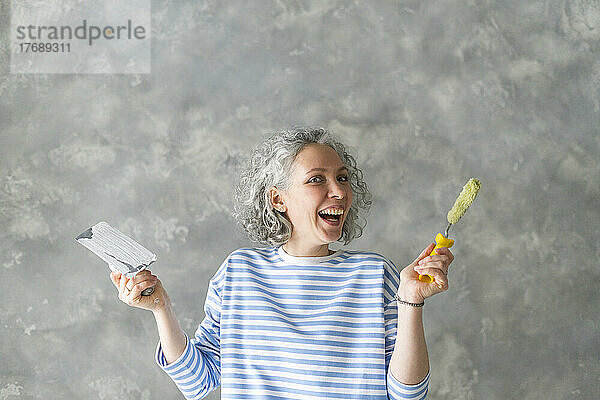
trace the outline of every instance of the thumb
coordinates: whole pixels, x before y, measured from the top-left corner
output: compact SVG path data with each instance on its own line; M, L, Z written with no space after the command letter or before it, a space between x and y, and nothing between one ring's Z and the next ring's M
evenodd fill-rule
M436 244L435 242L432 242L425 248L413 262L412 265L416 265L422 259L428 256L433 250Z
M111 280L116 287L118 288L119 286L120 277L120 273L113 271L111 271L110 276Z

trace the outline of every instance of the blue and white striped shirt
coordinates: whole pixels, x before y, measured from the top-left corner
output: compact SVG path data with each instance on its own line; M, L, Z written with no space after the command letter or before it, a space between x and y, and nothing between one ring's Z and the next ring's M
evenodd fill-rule
M200 399L221 385L221 399L297 399L302 400L341 399L407 399L420 400L427 396L429 375L418 385L404 385L395 379L388 368L396 339L397 307L394 297L399 285L399 272L393 262L374 252L339 250L329 256L315 257L298 257L289 255L280 247L244 248L233 251L225 260L210 280L204 310L206 315L191 341L186 334L186 348L178 359L167 365L159 341L156 352L156 362L172 379L187 399Z

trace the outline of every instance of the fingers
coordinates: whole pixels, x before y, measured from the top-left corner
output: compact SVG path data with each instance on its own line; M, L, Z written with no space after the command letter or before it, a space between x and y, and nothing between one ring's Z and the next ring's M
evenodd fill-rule
M436 244L433 242L432 242L424 249L414 261L413 263L415 264L423 258L430 254Z
M419 296L419 298L426 298L449 289L449 283L447 275L450 265L455 257L447 247L441 247L434 250L436 243L431 243L415 260L412 264L410 264L401 271L401 284L405 293ZM430 282L422 281L418 279L419 275L428 275L434 279Z
M128 278L122 273L113 271L110 275L111 280L117 289L119 295L119 299L130 306L137 306L141 301L141 292L144 290L157 284L158 278L148 270L144 270L135 275L134 277Z
M447 276L450 265L454 258L454 256L447 247L436 248L436 255L434 255L423 257L413 269L420 275L430 275L433 279L432 285L433 284L437 285L439 289L446 290L448 289L448 280Z
M454 256L448 248L443 247L436 249L437 255L427 256L420 260L415 268L427 266L436 266L441 268L447 274L449 266L452 262L454 260Z
M423 268L420 268L417 272L422 275L430 275L434 280L430 283L435 285L439 288L444 290L448 289L448 281L447 274L439 268L427 267Z
M133 285L139 283L152 279L152 277L156 278L156 276L152 275L150 271L145 270L140 272L133 278L126 278L124 275L117 271L111 271L110 276L111 281L112 281L116 288L120 290L120 285L121 279L126 279L129 284L128 288L131 289Z
M123 301L124 301L125 296L129 293L128 289L126 289L126 284L128 279L123 275L121 275L119 279L119 285L118 289L119 293L119 299Z
M156 277L150 273L150 271L145 270L140 272L136 275L136 276L129 280L128 283L127 288L132 290L134 286L143 282L145 282L151 280Z
M115 271L111 271L110 274L110 279L117 289L119 288L119 282L121 275L119 272Z
M420 269L427 267L431 267L440 269L444 274L448 274L449 264L450 262L448 258L433 258L438 256L429 256L419 262L417 266L414 267L415 271L420 272Z
M437 254L447 255L450 259L450 263L451 262L454 260L454 256L450 249L446 247L441 247L436 249L435 248Z
M133 289L135 286L134 282L135 278L128 278L124 275L121 275L119 285L119 299L130 306L134 304L136 298L133 294Z
M133 278L129 280L126 286L133 293L137 292L137 288L144 287L140 290L140 294L145 288L152 286L156 283L157 277L151 274L151 271L145 270L140 272Z
M132 287L131 294L131 296L135 299L139 299L140 295L141 297L141 292L146 289L153 286L157 283L157 279L156 277L152 277L148 279L136 284Z

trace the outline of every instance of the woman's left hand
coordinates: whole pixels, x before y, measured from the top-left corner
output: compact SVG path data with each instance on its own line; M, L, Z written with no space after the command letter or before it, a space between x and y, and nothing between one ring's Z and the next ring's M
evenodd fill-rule
M449 248L443 247L435 249L437 254L429 256L436 244L432 242L428 247L424 249L418 257L410 264L401 271L400 278L401 280L398 295L401 299L410 302L420 303L426 298L447 290L449 286L448 281L448 270L451 263L455 258ZM418 279L418 275L429 275L434 278L433 282L423 282Z

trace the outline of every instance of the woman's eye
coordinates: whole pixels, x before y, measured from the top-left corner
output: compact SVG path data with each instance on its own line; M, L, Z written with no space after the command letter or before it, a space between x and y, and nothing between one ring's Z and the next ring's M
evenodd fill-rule
M322 178L320 176L316 176L312 178L307 182L309 183L318 182L322 181ZM342 179L342 181L347 182L348 180L348 176L342 176L337 179ZM316 182L315 179L318 179Z

